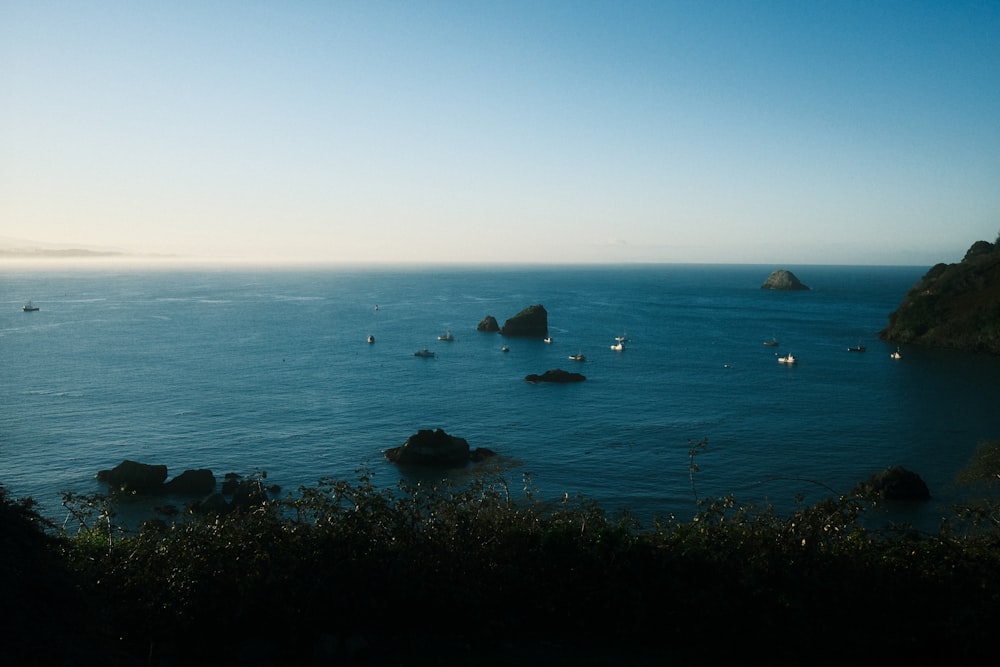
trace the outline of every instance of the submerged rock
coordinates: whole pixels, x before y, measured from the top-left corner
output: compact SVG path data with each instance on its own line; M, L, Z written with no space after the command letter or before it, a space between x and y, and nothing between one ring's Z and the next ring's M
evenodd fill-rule
M804 284L789 270L779 269L772 272L765 282L761 285L761 289L792 291L810 290L810 288Z

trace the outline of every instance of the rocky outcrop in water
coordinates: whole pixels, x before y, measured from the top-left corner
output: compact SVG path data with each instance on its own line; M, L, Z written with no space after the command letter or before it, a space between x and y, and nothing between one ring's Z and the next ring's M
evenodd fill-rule
M491 315L488 315L482 319L477 326L477 331L491 333L495 333L501 330L495 317Z
M889 342L958 349L996 355L1000 355L1000 245L980 240L971 246L960 263L934 265L907 293L897 310L890 314L888 326L880 332L880 338Z
M167 466L146 464L130 460L125 460L110 470L102 470L97 473L97 480L108 485L112 491L149 494L162 493L168 472Z
M761 285L761 289L785 291L796 291L809 290L810 288L804 284L789 270L779 269L772 272L765 282Z
M471 461L478 461L495 455L491 450L484 448L471 449L466 439L450 435L441 429L432 430L422 429L410 436L403 445L386 450L384 454L387 460L394 463L406 465L423 465L448 467L465 465Z
M581 382L586 380L585 376L579 373L566 371L561 369L550 369L540 375L536 374L530 374L525 377L525 381L532 383L546 382L557 383L566 383Z
M542 339L548 336L547 312L543 306L539 304L527 307L511 318L507 319L500 331L503 336L510 337L525 337Z

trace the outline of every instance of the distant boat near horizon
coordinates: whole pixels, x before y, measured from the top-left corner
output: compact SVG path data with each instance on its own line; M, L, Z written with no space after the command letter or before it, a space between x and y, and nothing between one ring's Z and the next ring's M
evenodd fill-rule
M23 312L34 312L39 310L39 307L33 305L32 301L30 299L23 307Z

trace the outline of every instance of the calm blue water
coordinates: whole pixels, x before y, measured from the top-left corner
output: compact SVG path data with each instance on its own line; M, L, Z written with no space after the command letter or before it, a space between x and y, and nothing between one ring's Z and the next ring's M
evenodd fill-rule
M215 473L264 471L288 492L326 477L355 481L358 468L369 468L378 486L394 487L401 473L381 455L420 428L440 428L501 454L513 489L529 474L537 497L588 496L610 511L627 508L642 518L672 512L688 517L695 509L688 471L689 442L709 438L709 448L698 457L697 493L790 507L799 492L811 499L829 495L812 480L840 492L889 465L903 465L923 475L937 501L907 519L936 521L940 506L962 498L951 480L981 440L1000 438L1000 359L903 347L903 360L894 361L876 333L926 267L789 267L812 291L785 293L758 289L774 267L669 265L620 268L480 268L329 270L0 270L0 482L15 496L33 496L46 512L61 519L60 491L98 492L95 473L127 459L166 464L172 476L190 468L211 468ZM505 355L500 335L475 331L484 315L503 320L536 302L547 308L553 344L513 338ZM588 381L571 385L530 385L522 377L554 368L581 371ZM626 332L632 341L624 353L610 350L615 337ZM801 361L792 368L776 362L776 353L793 352ZM433 360L412 356L422 346L438 352ZM20 306L30 298L41 310L24 314ZM450 344L435 338L448 329L456 336ZM566 358L579 351L588 356L582 365ZM782 344L776 349L761 344L773 336ZM846 351L861 341L865 354Z

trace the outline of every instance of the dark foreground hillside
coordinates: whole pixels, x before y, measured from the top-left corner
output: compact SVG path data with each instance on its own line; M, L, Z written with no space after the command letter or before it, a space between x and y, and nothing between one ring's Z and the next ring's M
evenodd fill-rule
M1000 355L1000 244L979 241L971 246L960 263L936 265L906 294L897 310L890 315L888 325L881 333L882 339L886 341L956 349Z
M327 483L276 503L267 501L220 514L187 514L175 521L152 521L130 535L117 529L105 498L70 498L74 530L54 536L29 505L2 497L0 517L5 543L0 562L7 620L3 621L3 661L13 665L609 665L747 663L868 664L983 664L995 658L995 634L1000 618L1000 514L993 504L960 513L936 535L919 534L905 528L873 530L862 527L866 504L851 498L831 500L784 517L739 506L729 499L705 504L692 522L663 519L645 528L625 517L610 518L588 500L568 500L557 507L544 507L528 498L513 504L504 481L478 482L466 489L402 487L396 492L377 491L362 480L360 484Z

